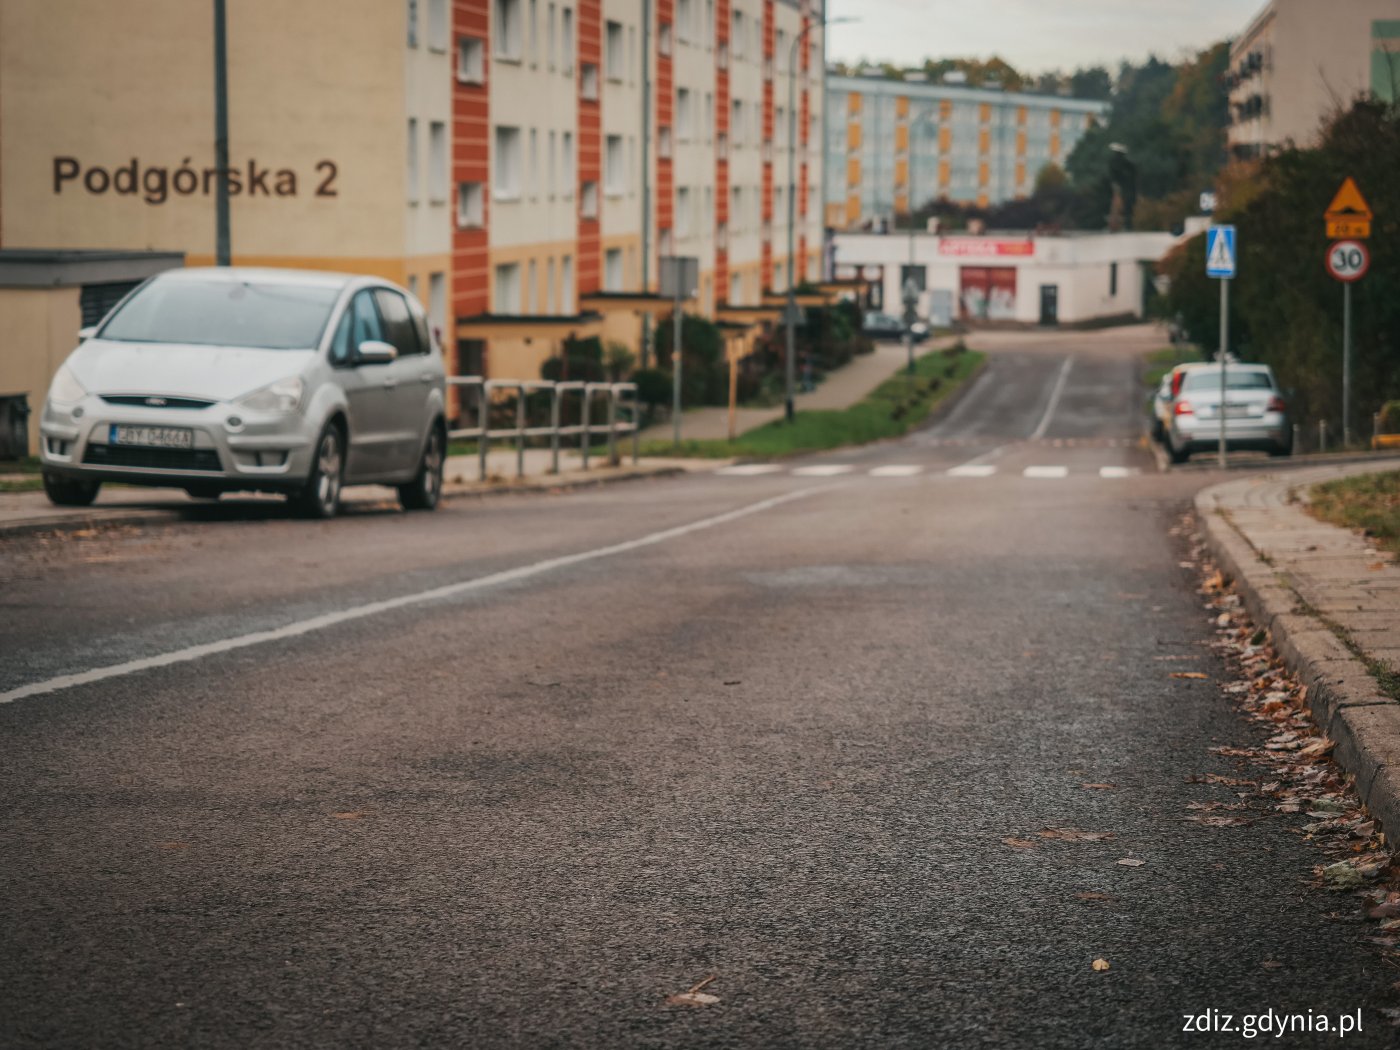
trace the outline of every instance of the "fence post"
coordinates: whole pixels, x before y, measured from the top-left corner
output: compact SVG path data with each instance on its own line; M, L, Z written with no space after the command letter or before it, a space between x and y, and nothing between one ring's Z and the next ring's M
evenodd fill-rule
M525 384L517 384L516 428L517 478L522 478L525 473L524 464L525 397L526 391Z
M1326 453L1327 424L1325 418L1319 421L1319 453Z
M560 412L560 403L561 395L557 384L551 384L551 474L559 474L560 440L559 430L561 421Z
M616 436L618 391L615 384L610 384L608 390L608 433L609 467L619 467L620 461L618 454Z
M591 445L591 387L586 383L582 388L581 413L582 430L581 435L582 466L585 471L589 469Z
M632 453L633 465L637 466L639 462L640 438L640 402L638 389L634 386L632 391L631 414L633 428L632 435Z
M478 411L480 434L478 447L479 469L479 481L486 482L488 475L488 460L490 416L489 401L489 382L483 378L479 386Z

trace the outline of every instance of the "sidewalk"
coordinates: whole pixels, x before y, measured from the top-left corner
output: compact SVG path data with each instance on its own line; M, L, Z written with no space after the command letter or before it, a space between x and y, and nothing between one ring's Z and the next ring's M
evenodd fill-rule
M477 456L450 456L445 467L444 499L508 492L551 490L688 472L713 470L723 466L726 461L648 457L632 465L629 441L620 444L621 464L610 468L606 454L591 456L589 469L585 471L577 451L560 452L560 474L550 474L551 457L549 449L526 449L524 477L517 477L517 458L514 449L493 449L488 455L487 478L480 478ZM129 487L106 485L91 508L63 508L52 505L43 492L0 493L0 539L29 532L62 531L96 526L177 521L193 512L211 509L214 504L189 498L181 489ZM347 487L342 500L347 510L362 509L395 501L395 490L384 486ZM269 494L236 493L225 496L218 506L283 502L281 497Z
M1356 777L1356 789L1392 838L1400 834L1400 697L1389 695L1373 671L1400 675L1400 565L1357 534L1316 520L1299 505L1312 485L1338 478L1400 469L1400 458L1266 474L1209 488L1197 496L1196 504L1205 538L1223 572L1234 578L1255 624L1270 630L1276 650L1309 688L1309 700L1319 724L1336 743L1335 758Z
M795 395L795 410L841 410L856 403L907 364L907 351L901 343L877 343L873 353L856 357L848 364L828 374L815 390ZM682 440L724 440L729 437L727 406L706 406L685 411L682 418ZM762 408L739 408L736 413L736 433L740 434L783 417L784 405ZM642 441L670 441L673 435L672 423L668 421L648 428L642 432ZM915 355L919 356L954 345L961 337L943 337L915 347Z

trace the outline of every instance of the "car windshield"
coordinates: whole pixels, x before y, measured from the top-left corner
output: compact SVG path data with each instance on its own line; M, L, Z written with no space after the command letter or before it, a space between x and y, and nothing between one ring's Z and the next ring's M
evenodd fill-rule
M1254 370L1232 370L1226 369L1226 388L1233 390L1268 390L1274 388L1270 375L1266 372ZM1208 372L1195 371L1187 375L1183 387L1184 391L1207 392L1220 389L1220 372L1213 370Z
M157 280L140 289L103 327L99 336L105 340L165 344L182 344L265 349L311 349L317 346L340 290L332 286L273 282L210 280Z

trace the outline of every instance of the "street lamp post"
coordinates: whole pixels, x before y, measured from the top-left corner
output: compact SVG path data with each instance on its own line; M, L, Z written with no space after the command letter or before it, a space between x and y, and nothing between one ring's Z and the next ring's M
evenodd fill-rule
M790 424L795 418L795 332L798 309L795 290L794 272L796 207L796 173L795 162L797 145L796 78L798 49L812 29L855 22L859 19L847 17L833 19L823 22L812 22L795 35L790 51L789 61L788 108L789 123L788 136L787 254L786 273L787 299L785 314L786 340L785 385L785 418Z
M216 265L228 267L231 263L230 216L228 175L229 171L226 20L225 0L213 0L214 22L215 125L216 211Z

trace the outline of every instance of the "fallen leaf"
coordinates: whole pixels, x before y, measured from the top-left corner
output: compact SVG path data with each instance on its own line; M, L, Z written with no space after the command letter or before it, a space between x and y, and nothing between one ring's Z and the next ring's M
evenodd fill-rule
M1281 962L1276 960L1266 960L1261 963L1261 967L1270 970L1280 969L1285 965Z
M720 1002L719 997L705 993L688 993L669 996L666 1001L669 1005L702 1006L714 1005Z
M331 815L334 819L343 820L355 820L362 819L366 814L362 811L349 811L333 813Z
M1119 865L1134 867L1144 866L1146 862L1145 860L1133 858L1124 858L1115 862Z
M1102 958L1096 958L1092 964L1092 969L1096 972L1105 972L1110 969L1110 965L1108 961Z
M1081 787L1088 790L1113 790L1117 788L1115 784L1104 782L1106 783L1082 783Z
M1219 828L1245 826L1252 822L1249 818L1238 816L1192 816L1185 819L1207 826Z
M1201 680L1208 680L1208 674L1197 672L1171 672L1170 677L1176 679Z
M1032 849L1036 847L1036 843L1031 840L1016 838L1005 838L1000 841L1005 845L1015 848L1028 849Z

